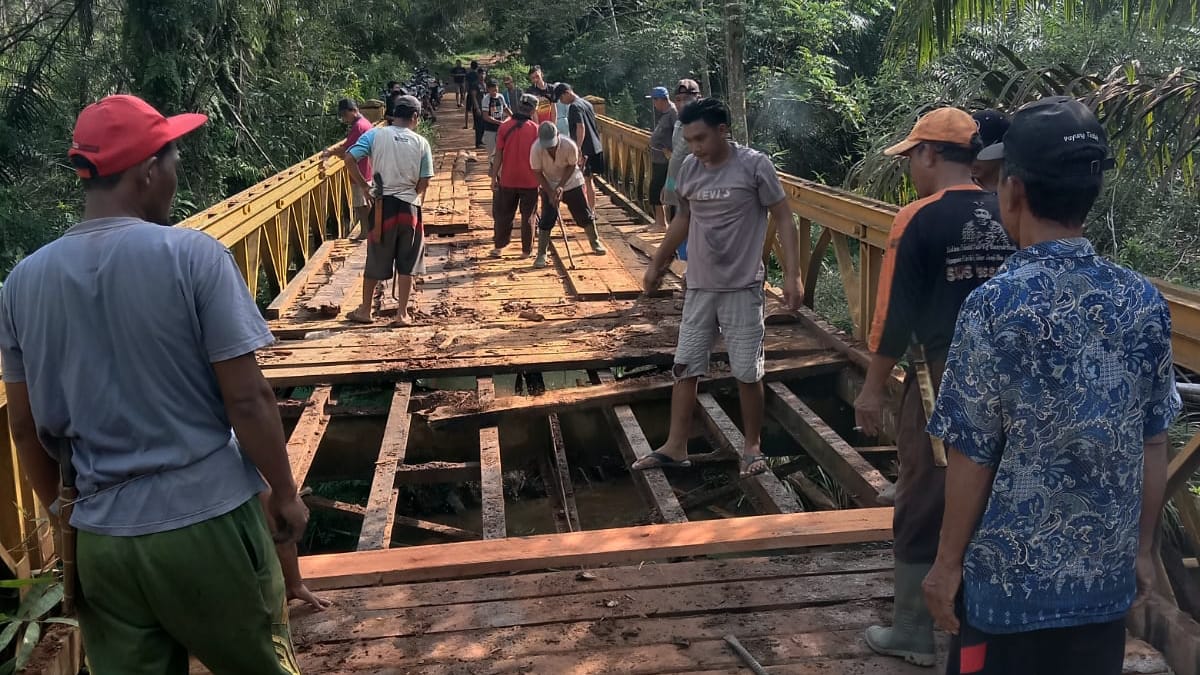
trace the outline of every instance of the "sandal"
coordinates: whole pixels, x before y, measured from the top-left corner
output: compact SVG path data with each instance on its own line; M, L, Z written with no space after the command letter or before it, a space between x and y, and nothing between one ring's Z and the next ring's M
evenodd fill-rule
M691 467L692 463L690 459L676 460L667 455L657 451L653 451L644 457L640 458L631 465L631 469L639 471L656 468L686 468Z
M761 454L755 454L751 455L742 455L740 458L740 467L739 476L743 479L749 478L766 472L769 467L766 461L766 457Z
M346 318L351 322L363 324L370 324L374 322L369 313L369 312L365 315L361 313L361 309L355 309L348 314Z

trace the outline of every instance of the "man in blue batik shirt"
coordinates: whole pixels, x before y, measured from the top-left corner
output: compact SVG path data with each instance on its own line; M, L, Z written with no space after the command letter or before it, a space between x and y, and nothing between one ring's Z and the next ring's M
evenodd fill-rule
M1153 534L1164 497L1167 459L1166 430L1181 408L1173 377L1169 310L1156 288L1142 276L1099 257L1082 233L1083 223L1102 186L1103 171L1111 166L1105 132L1091 111L1073 99L1055 96L1027 105L1016 113L1002 143L985 149L979 159L1004 159L999 194L1003 225L1019 246L994 278L973 291L962 307L936 408L927 430L952 448L946 481L946 504L938 556L923 585L927 603L938 625L954 634L947 672L981 674L1118 675L1123 670L1124 617L1139 591L1148 591Z

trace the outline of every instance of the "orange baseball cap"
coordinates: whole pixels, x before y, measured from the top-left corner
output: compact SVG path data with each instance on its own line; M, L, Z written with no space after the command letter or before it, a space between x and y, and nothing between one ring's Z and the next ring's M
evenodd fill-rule
M144 100L132 95L112 95L88 106L78 115L68 156L81 156L93 164L96 170L77 168L77 174L84 179L115 175L149 158L169 143L195 130L207 121L207 115L192 113L166 117Z
M942 107L934 110L922 116L904 140L886 149L883 154L889 156L904 155L923 142L938 142L966 147L970 147L973 137L978 133L979 127L974 118L964 111L951 107Z

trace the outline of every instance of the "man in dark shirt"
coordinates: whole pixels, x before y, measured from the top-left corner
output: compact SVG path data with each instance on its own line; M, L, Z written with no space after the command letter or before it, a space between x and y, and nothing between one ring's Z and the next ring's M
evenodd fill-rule
M677 111L666 87L655 87L647 98L651 99L655 113L655 122L650 139L650 151L652 166L652 176L649 189L649 200L655 220L653 227L653 231L663 231L672 216L669 212L669 207L664 203L663 194L666 184L674 129L677 118Z
M971 114L978 125L980 138L985 148L1001 142L1010 125L1009 117L1002 112L992 109L986 109ZM980 159L978 156L972 166L972 176L975 183L989 192L998 192L1001 170L1003 162L999 160Z
M531 84L524 92L532 94L548 101L553 101L553 90L547 84L544 78L544 73L540 65L533 65L528 72Z
M477 131L476 147L481 146L482 142L481 138L482 134L479 103L481 96L479 66L478 61L472 61L465 76L466 96L466 107L464 113L464 129L468 128L473 118Z
M455 86L456 106L460 108L463 107L463 101L466 90L466 82L467 70L463 65L462 60L457 60L455 66L451 71L451 75Z
M558 83L554 89L554 96L557 101L569 105L568 125L573 139L580 150L581 164L585 178L586 191L589 208L595 209L595 194L593 176L603 174L606 170L602 139L599 132L594 108L590 102L575 93L569 83Z
M855 403L857 422L866 435L879 433L885 386L896 364L912 346L914 359L926 362L935 388L939 382L961 304L974 289L993 275L1015 248L1000 223L996 196L972 183L971 165L982 145L973 117L955 108L939 108L922 117L905 140L885 151L887 155L908 157L912 181L920 198L902 209L895 218L881 272L876 311L868 339L873 356L862 391ZM921 583L936 557L944 500L945 469L935 464L931 442L925 431L927 418L915 372L910 372L905 382L896 435L900 472L896 485L894 522L895 588L894 622L891 628L871 626L865 640L874 651L925 666L934 665L933 622L922 598Z

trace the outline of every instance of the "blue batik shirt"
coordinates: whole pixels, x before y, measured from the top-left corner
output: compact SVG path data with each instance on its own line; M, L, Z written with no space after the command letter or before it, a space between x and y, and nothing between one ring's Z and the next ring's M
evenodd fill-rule
M996 471L986 509L965 553L963 596L968 624L982 631L1001 634L1103 622L1122 618L1136 594L1135 570L1142 496L1144 440L1165 431L1182 408L1173 376L1170 313L1159 291L1143 277L1098 256L1087 240L1079 238L1040 243L1012 254L995 277L973 291L962 307L929 432L974 461Z

